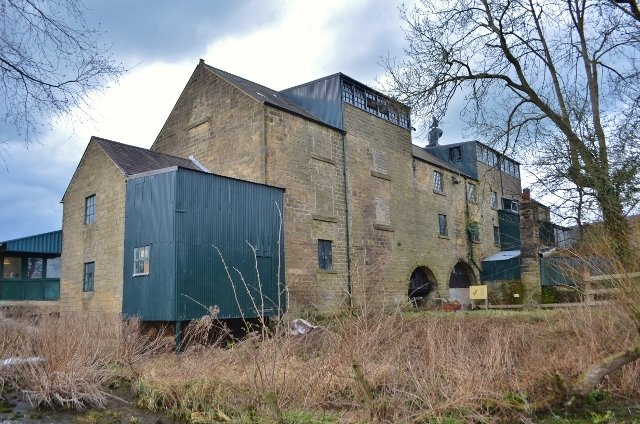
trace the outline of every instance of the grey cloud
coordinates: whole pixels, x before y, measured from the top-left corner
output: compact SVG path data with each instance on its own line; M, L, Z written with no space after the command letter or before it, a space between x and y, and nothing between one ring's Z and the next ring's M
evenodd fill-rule
M0 168L0 202L2 213L0 220L0 241L61 229L61 207L60 201L83 150L80 141L62 140L57 146L33 145L28 150L20 143L10 144L3 154L7 167ZM67 155L55 155L54 151L63 148L69 151ZM65 143L77 144L61 146Z
M174 61L184 59L192 59L203 52L210 41L216 38L247 32L275 20L276 13L271 3L258 0L232 1L216 1L198 0L186 2L166 1L90 0L85 3L88 9L87 18L91 25L99 25L101 30L105 32L103 40L107 45L111 45L115 57L126 62L127 67L141 61Z
M403 53L404 40L402 31L400 30L402 23L399 17L399 2L393 1L378 1L371 3L367 3L357 10L339 17L335 24L335 29L339 30L338 36L340 41L338 50L334 52L335 60L341 67L340 71L362 82L371 84L377 77L382 76L384 72L379 63L381 58L388 55L392 57L401 57Z

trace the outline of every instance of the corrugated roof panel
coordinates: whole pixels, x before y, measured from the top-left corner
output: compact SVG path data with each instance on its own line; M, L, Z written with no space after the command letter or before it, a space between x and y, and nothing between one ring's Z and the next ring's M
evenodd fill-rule
M61 230L35 235L17 239L1 242L0 243L0 251L13 252L35 253L54 254L61 254L62 240L62 230Z

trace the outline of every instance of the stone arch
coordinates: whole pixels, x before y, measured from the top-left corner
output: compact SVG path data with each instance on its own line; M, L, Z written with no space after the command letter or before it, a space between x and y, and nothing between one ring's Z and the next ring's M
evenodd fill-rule
M449 298L451 302L456 300L462 304L463 306L471 304L469 293L469 287L472 285L477 284L477 278L469 264L463 260L459 260L453 267L449 277Z
M436 291L437 283L434 273L426 266L418 266L413 270L409 279L408 288L408 298L411 304L415 307L425 307L431 305L433 302L433 295Z

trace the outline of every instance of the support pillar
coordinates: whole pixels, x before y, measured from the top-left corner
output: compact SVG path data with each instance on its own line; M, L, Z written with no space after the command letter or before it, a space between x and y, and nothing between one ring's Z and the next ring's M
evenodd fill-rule
M520 209L521 259L521 279L524 291L524 295L523 304L531 306L541 304L542 293L541 288L541 276L539 252L540 248L539 227L537 217L537 208L534 201L532 201L529 189L524 189Z

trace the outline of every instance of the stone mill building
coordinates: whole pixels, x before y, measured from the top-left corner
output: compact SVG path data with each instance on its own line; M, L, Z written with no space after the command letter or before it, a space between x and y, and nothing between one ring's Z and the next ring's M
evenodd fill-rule
M425 148L413 144L409 108L341 72L279 92L210 66L201 59L149 150L93 137L63 198L63 231L60 299L52 302L58 309L122 311L124 274L125 262L134 261L134 252L125 251L126 182L131 176L175 167L284 190L282 214L284 244L279 254L292 310L334 312L347 306L412 303L425 306L446 299L469 303L468 286L479 283L482 260L500 251L511 235L503 224L505 213L517 214L521 190L519 164L478 141L438 144L437 137ZM148 253L148 274L154 273L154 246ZM86 263L93 263L91 287L86 286ZM199 229L204 234L217 224ZM88 221L87 212L96 216Z

